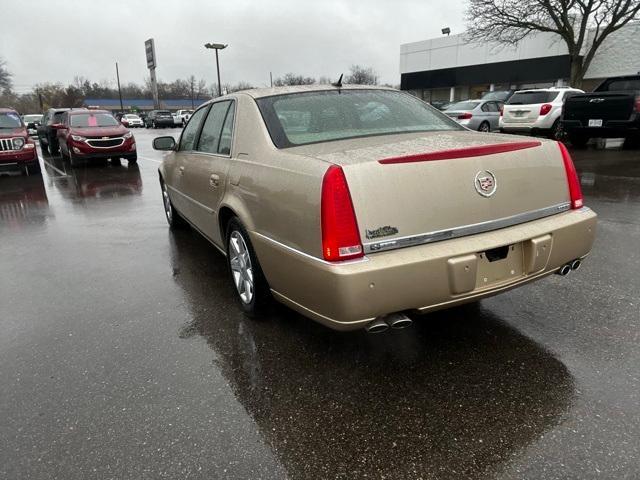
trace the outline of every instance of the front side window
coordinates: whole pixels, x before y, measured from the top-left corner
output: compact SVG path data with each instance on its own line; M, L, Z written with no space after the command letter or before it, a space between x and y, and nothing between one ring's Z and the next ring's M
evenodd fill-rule
M194 146L201 122L208 108L206 107L196 111L187 124L183 131L180 141L179 150L182 151L189 151L194 150Z
M104 113L86 113L81 114L74 114L70 116L70 125L73 127L107 127L119 125L118 121L110 114Z
M279 148L352 138L403 133L462 130L463 128L445 115L431 108L423 102L406 93L385 90L347 89L337 90L307 92L258 98L257 102L274 144Z
M230 101L226 101L213 104L205 122L203 126L197 151L208 153L218 153L218 146L219 146L221 130L231 103Z

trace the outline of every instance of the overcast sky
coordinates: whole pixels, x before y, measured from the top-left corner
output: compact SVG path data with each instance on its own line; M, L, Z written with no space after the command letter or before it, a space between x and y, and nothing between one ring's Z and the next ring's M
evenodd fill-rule
M17 91L23 93L39 82L71 82L75 75L87 77L93 81L107 80L115 83L115 61L119 62L121 81L142 83L147 73L144 51L144 40L153 36L156 44L158 79L168 81L193 75L210 83L215 82L215 63L213 52L202 47L205 42L229 43L229 47L220 53L222 83L246 81L256 86L268 85L270 70L275 77L291 72L317 77L324 75L336 77L354 64L374 67L382 82L399 84L399 44L439 36L442 26L449 26L454 34L462 31L465 0L252 0L174 0L37 0L21 1L1 0L3 23L0 32L0 55L7 63Z

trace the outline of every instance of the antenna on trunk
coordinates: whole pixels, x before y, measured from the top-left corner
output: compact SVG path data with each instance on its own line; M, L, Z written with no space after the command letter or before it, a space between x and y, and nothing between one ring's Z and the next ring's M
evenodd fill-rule
M342 85L343 74L341 74L339 78L336 82L332 83L330 84L335 87L340 88L344 85Z

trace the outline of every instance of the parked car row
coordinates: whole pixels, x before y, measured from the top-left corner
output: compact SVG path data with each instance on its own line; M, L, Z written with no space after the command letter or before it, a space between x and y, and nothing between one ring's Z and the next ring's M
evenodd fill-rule
M543 135L553 139L568 139L575 147L583 147L592 137L605 138L624 138L634 144L640 144L640 75L614 77L607 79L591 93L586 93L582 90L569 87L556 87L515 91L488 92L481 100L469 100L443 105L434 105L462 125L474 130L487 132L497 130L504 133Z

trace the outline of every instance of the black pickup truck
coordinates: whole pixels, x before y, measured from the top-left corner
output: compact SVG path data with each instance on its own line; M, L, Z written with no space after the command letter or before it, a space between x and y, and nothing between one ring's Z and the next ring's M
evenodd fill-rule
M577 147L584 146L591 137L606 138L625 138L634 143L640 142L640 74L636 75L608 78L591 93L579 94L567 99L563 107L562 126L572 144Z

